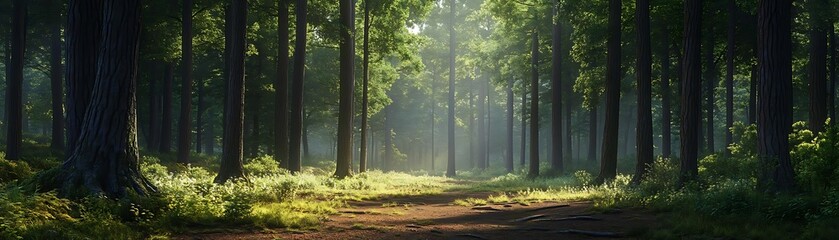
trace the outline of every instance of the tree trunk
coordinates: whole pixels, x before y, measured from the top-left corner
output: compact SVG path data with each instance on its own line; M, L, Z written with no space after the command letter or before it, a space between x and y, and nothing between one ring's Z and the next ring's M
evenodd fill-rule
M450 37L449 42L449 82L448 105L448 159L446 176L451 177L456 176L455 157L455 83L455 64L456 55L455 51L456 47L456 41L454 29L456 0L450 0L450 16L449 33Z
M486 90L485 85L479 82L480 86L478 88L478 98L476 104L478 109L477 122L477 132L478 136L477 138L478 150L476 158L477 167L482 170L486 170L486 159L487 157L486 152L487 134L485 120L485 109L484 105L486 98Z
M506 125L507 130L506 135L506 151L505 166L508 173L514 172L513 145L513 123L514 113L513 100L514 102L513 93L513 79L511 78L507 80L506 91L507 96L506 105L507 109L506 120L507 120Z
M393 133L393 129L390 110L391 112L392 104L391 106L387 106L384 110L385 140L384 139L385 149L385 155L382 161L382 171L393 171L394 163Z
M338 178L343 178L351 175L353 152L353 128L354 102L353 98L355 77L354 64L355 56L354 35L355 23L354 12L355 8L353 0L340 0L340 24L342 27L340 33L341 38L340 45L340 75L339 83L340 85L338 130L337 137L337 163L335 175Z
M705 109L706 107L705 144L707 153L712 155L715 151L714 123L715 103L715 88L717 84L717 74L714 49L716 44L715 39L715 34L713 34L713 30L714 26L709 26L710 31L711 33L706 37L707 41L705 48L705 56L706 66L704 83L705 85ZM700 142L702 139L700 136Z
M637 102L638 117L636 128L636 142L637 146L636 155L636 172L632 182L639 183L644 178L653 162L653 140L652 117L652 82L652 68L652 59L650 33L650 5L649 0L636 0L636 13L638 54L636 64L636 69L638 89Z
M277 73L275 84L275 117L274 121L275 127L275 147L274 160L278 162L284 168L288 169L289 155L289 140L288 117L288 86L289 40L289 17L288 0L280 0L278 3L278 30L277 28L278 40Z
M621 19L621 0L609 0L609 11L608 30L609 34L607 44L608 45L607 62L606 97L606 102L605 121L600 173L596 181L598 183L614 179L616 177L617 153L617 143L618 135L620 98L621 62L621 29L620 25Z
M430 161L431 173L435 172L436 150L436 139L435 135L436 129L436 108L437 104L434 95L437 91L436 90L436 79L432 77L431 87L432 89L430 98L431 114L431 137L430 141L431 145L431 154ZM374 155L376 154L375 149L372 149ZM366 128L361 128L366 131L370 131ZM372 131L371 133L371 143L372 141ZM434 73L432 76L436 76ZM367 68L364 69L367 71Z
M65 61L67 65L65 81L67 85L67 129L68 141L67 148L69 153L75 150L75 146L80 134L85 112L90 102L97 69L97 62L101 39L102 21L101 16L102 0L85 1L81 0L69 0L68 5L68 12L67 25L65 30L67 51ZM7 108L7 113L11 110Z
M362 90L362 101L361 128L359 162L359 172L363 172L367 171L367 160L368 156L367 139L368 134L369 96L369 61L370 55L369 44L370 16L369 1L364 1L364 12L363 35L363 58L362 73L363 77ZM434 135L434 104L436 104L432 99L432 113L431 117L432 125L432 147L431 170L434 171L434 153L433 149ZM432 88L434 83L432 81Z
M587 158L588 158L590 163L593 165L597 163L597 158L596 154L597 148L597 130L598 124L597 115L597 106L595 105L590 109L589 114L589 135L588 137L589 141L589 145Z
M289 119L289 160L288 169L292 172L300 172L302 164L300 147L303 133L303 85L305 70L305 63L307 28L307 23L306 19L307 11L307 0L297 0L295 8L296 14L296 36L294 52L293 73L292 77L290 114Z
M830 73L830 84L829 88L828 101L829 114L832 123L835 123L836 111L835 112L836 106L835 100L836 96L837 66L836 68L837 59L836 61L837 49L836 44L837 44L835 27L831 27L830 38L829 36L830 56L830 61L829 65Z
M826 118L828 114L827 109L827 69L827 23L821 13L830 7L825 0L811 0L807 2L807 6L810 13L810 34L809 38L810 42L809 63L809 125L811 130L816 134L824 131Z
M735 15L737 10L737 8L735 0L728 0L727 6L728 10L727 36L726 53L726 117L725 140L724 150L723 152L724 156L730 156L730 152L727 147L733 143L733 136L730 130L733 126L734 120L734 73L735 69L734 60L735 49L736 19Z
M231 34L229 68L229 78L226 85L226 105L227 113L224 120L222 156L219 170L219 174L215 177L214 182L219 183L223 183L229 180L244 179L246 180L243 168L243 142L245 82L245 61L247 18L247 0L232 0L230 14L232 14L231 19Z
M534 29L532 38L531 67L531 78L530 89L531 95L530 118L530 164L528 174L528 178L537 178L539 174L539 118L539 79L538 67L539 53L538 32Z
M791 131L792 117L792 78L791 18L792 1L778 0L760 0L758 10L758 62L759 70L757 115L758 129L758 151L762 170L757 181L761 189L773 191L792 191L794 187L794 175L791 162L788 136Z
M521 136L520 145L521 143L520 154L520 165L522 168L525 166L527 153L526 149L527 139L527 88L527 81L524 79L522 79L522 94L521 117L521 129L520 127Z
M749 94L748 124L757 124L757 91L758 73L759 75L758 69L758 65L753 65L751 70L750 79Z
M107 0L104 5L102 45L94 89L75 150L64 164L59 178L63 182L62 193L69 194L82 190L95 195L105 195L113 197L125 197L128 188L141 195L145 195L156 192L156 188L142 176L139 167L139 148L136 141L136 80L140 30L140 13L141 5L139 0Z
M196 134L195 142L196 152L198 153L202 153L203 143L205 135L205 130L204 115L207 108L205 98L205 83L203 79L198 81L197 86L198 103L196 115L196 124L195 128Z
M161 139L159 152L164 153L168 153L171 151L172 137L172 125L173 121L172 116L173 86L173 63L166 63L164 74L164 84L162 108Z
M686 0L684 6L685 6L684 37L684 56L682 66L681 114L681 119L682 123L680 133L681 144L680 149L681 153L680 184L683 184L696 178L698 173L698 167L697 163L698 153L699 129L701 120L701 60L700 56L701 46L701 39L702 5L701 0Z
M670 55L670 44L669 31L666 27L664 30L665 34L663 34L665 42L661 56L662 75L661 78L662 104L662 154L663 158L670 158L672 153L671 140L672 135L671 130L671 92L672 92L670 84L670 66L671 62Z
M182 61L181 65L182 71L182 79L181 93L180 116L178 124L178 143L177 162L183 164L188 164L190 155L191 129L192 93L193 69L192 28L192 0L183 0L182 13Z
M64 95L62 79L62 64L61 60L62 56L61 28L61 24L57 23L52 27L50 40L51 44L50 74L51 84L52 110L52 129L51 148L55 150L62 151L64 150L65 135L64 134L64 118L63 95Z
M150 74L149 79L149 126L148 143L147 149L150 151L155 151L159 150L160 140L160 119L159 115L160 109L160 96L154 93L159 93L159 90L157 86L158 74ZM154 69L156 73L159 69L159 65L156 61L150 68ZM68 150L72 152L72 149ZM69 100L68 103L69 106ZM68 113L69 116L69 110Z
M557 19L559 11L558 6L554 5L552 24L552 31L551 84L551 137L552 143L549 148L551 152L551 170L555 172L560 173L564 171L563 161L562 126L562 81L560 41L561 37L561 29Z
M469 168L472 169L476 167L476 163L477 161L475 152L476 153L474 145L475 139L475 118L474 109L475 107L473 91L474 87L474 83L470 81L469 93L467 93L469 109L469 119L468 123L469 143Z
M215 147L216 145L214 128L211 124L211 126L207 127L205 133L206 138L204 141L205 147L204 145L204 150L207 155L214 155L215 153Z
M13 7L12 27L11 44L11 62L10 77L7 81L7 112L8 116L7 135L7 145L5 158L9 160L19 160L21 155L23 117L22 89L23 83L24 56L25 52L26 36L27 0L13 0Z

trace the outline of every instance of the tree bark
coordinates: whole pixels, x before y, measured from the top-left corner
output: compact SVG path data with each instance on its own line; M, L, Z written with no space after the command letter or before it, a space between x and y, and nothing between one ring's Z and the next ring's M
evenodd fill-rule
M714 123L715 105L715 88L717 84L717 68L715 60L715 47L716 43L713 31L714 26L708 26L710 33L707 38L706 36L707 42L705 48L705 73L706 75L704 81L705 92L704 94L706 119L705 132L705 150L709 154L713 154L715 151ZM700 142L702 139L700 136Z
M62 55L61 28L61 24L55 23L51 30L51 35L50 39L51 43L50 73L51 85L52 111L52 129L51 148L55 150L62 151L64 150L65 137L64 132L64 114L63 99L64 93L62 79L62 70L63 66L61 61Z
M487 157L486 152L487 134L485 120L485 111L486 91L485 85L479 82L480 86L478 88L478 98L476 104L478 109L477 122L478 133L477 142L478 146L477 151L478 149L476 161L477 167L482 170L486 170L486 159Z
M824 131L826 118L828 114L827 109L827 71L826 73L827 65L827 21L824 20L821 12L830 7L825 0L811 0L806 3L810 13L810 29L809 76L809 125L811 130L816 134Z
M523 79L522 82L522 94L521 117L521 126L520 130L521 134L520 146L521 144L520 153L520 166L523 168L525 165L527 157L526 144L527 146L527 111L527 85L527 81Z
M681 152L680 184L695 180L698 174L698 153L699 129L701 120L701 60L700 56L701 44L702 0L686 0L684 6L685 6L684 37L684 53L682 67L681 114L681 119L682 123L680 132Z
M728 0L727 2L728 13L726 55L726 80L725 84L726 88L726 117L725 140L724 150L723 153L725 157L730 156L730 152L728 148L733 142L733 136L730 129L733 127L734 121L734 75L735 67L734 63L735 45L736 15L737 8L735 0Z
M164 84L162 108L162 112L161 135L159 152L163 153L167 153L171 152L172 136L172 126L173 122L172 115L173 87L173 63L166 63L164 74Z
M602 182L614 179L616 176L618 127L619 121L621 66L621 29L620 25L621 19L621 0L609 0L608 38L607 43L608 47L607 52L607 77L605 87L606 101L605 122L600 173L595 182Z
M306 17L307 13L307 0L297 0L295 8L296 14L296 36L294 52L293 74L291 80L291 103L290 107L291 113L289 117L289 137L289 160L288 169L292 172L297 172L301 171L302 162L301 155L301 144L303 133L303 84L305 72L307 25Z
M636 64L636 68L638 91L637 100L638 108L638 116L636 128L636 145L637 143L636 158L637 164L633 182L638 183L646 176L653 162L653 141L652 118L652 76L652 59L650 33L650 5L649 0L636 0L636 13L638 54Z
M385 149L384 157L382 161L382 171L394 171L394 158L393 135L393 129L391 117L391 111L392 105L385 107L384 112L384 122L385 132L384 141Z
M147 148L150 151L155 151L159 150L160 142L160 119L159 115L160 109L160 96L154 93L159 93L159 90L157 86L158 74L151 74L149 77L149 124L149 130ZM152 68L156 71L158 71L159 65L156 61L150 68ZM69 106L69 100L68 103ZM69 110L68 113L69 116Z
M559 24L556 19L558 18L559 12L558 6L554 5L552 24L552 33L551 84L552 91L551 92L551 137L552 143L549 149L552 151L551 160L551 167L553 171L560 173L564 171L563 160L563 154L562 113L562 77L561 79L562 70L560 45L561 33L561 29Z
M836 106L835 100L836 96L837 66L837 62L836 58L837 54L837 49L836 44L837 44L835 27L831 27L830 38L829 36L830 56L830 61L829 65L830 73L830 84L829 88L828 101L829 115L831 119L832 124L835 123L836 111L835 112Z
M589 144L588 153L587 157L592 165L597 163L597 158L596 154L597 148L597 126L598 128L597 106L593 106L589 111Z
M368 157L367 138L369 130L368 124L369 106L369 59L370 55L369 44L370 16L369 1L364 1L363 46L363 58L362 73L363 77L362 90L362 97L361 130L361 139L359 159L359 172L363 172L367 171L367 159ZM434 140L434 104L436 104L432 99L432 112L431 116L432 126L432 145L431 170L434 171L434 148L433 144ZM434 83L432 81L432 88Z
M8 116L6 153L5 158L9 160L19 160L21 155L23 117L23 98L22 94L23 78L24 61L26 38L26 30L27 0L13 0L13 13L12 21L10 77L7 81L7 112Z
M158 190L143 176L139 168L139 148L136 141L136 77L139 52L140 14L141 5L139 0L109 0L104 3L102 47L100 53L95 83L90 103L83 122L76 148L64 164L59 178L63 183L62 194L76 193L82 190L94 195L104 195L114 197L125 197L128 189L145 196Z
M758 180L760 188L766 190L788 192L794 190L794 176L790 156L788 135L791 131L792 117L792 78L791 18L792 1L780 0L760 0L758 10L758 65L759 70L757 115L758 129L758 151L762 170Z
M221 163L218 174L213 181L220 184L231 180L244 179L246 180L243 168L243 143L245 80L245 61L247 18L247 12L248 4L247 0L232 0L230 13L232 14L230 51L229 68L230 66L229 78L226 85L226 105L227 113L225 117L223 133L223 142Z
M532 36L531 69L531 75L530 92L531 96L530 115L530 164L528 174L528 178L532 179L539 176L539 98L539 77L538 68L539 52L538 33L535 29Z
M196 153L202 153L203 143L205 140L205 130L204 115L207 108L205 98L205 83L203 79L200 79L197 84L197 92L198 104L196 112L196 121L195 132L196 130L195 143Z
M81 131L81 126L85 112L89 104L94 82L96 78L97 64L102 32L102 21L101 16L102 0L69 0L68 5L68 12L67 25L65 30L67 51L65 60L67 65L65 81L67 85L67 115L66 124L68 140L67 146L68 153L74 151Z
M671 100L670 67L671 62L670 55L670 44L669 31L666 27L664 30L664 42L665 42L661 56L662 75L661 78L662 104L662 158L670 158L672 153L672 129L671 125L672 119Z
M455 157L455 83L455 64L456 55L455 51L456 47L456 41L454 29L456 0L450 0L450 16L449 33L450 37L449 44L449 80L448 103L448 156L446 176L451 177L456 176Z
M337 137L337 163L335 175L338 178L343 178L351 175L352 169L353 147L353 128L354 102L353 98L355 77L354 65L355 55L354 36L355 26L354 12L355 8L353 0L340 0L340 16L339 20L342 27L340 33L341 38L340 43L340 56L339 83L340 85L338 130Z
M178 125L178 139L177 162L183 164L188 164L190 155L191 129L192 94L193 70L192 27L192 0L182 0L182 15L182 64L181 62L182 76L180 114Z
M506 135L506 151L505 166L508 173L514 172L513 145L513 128L514 110L513 103L514 99L513 94L513 80L514 79L510 78L507 80L506 89L507 98L506 103L507 110L506 119L506 126L507 130Z
M274 160L280 163L281 167L288 169L289 157L289 140L288 117L288 86L289 42L289 17L288 0L280 0L278 3L278 27L277 31L278 39L277 74L275 83L275 117L274 121L275 127L275 144L276 150L274 154Z

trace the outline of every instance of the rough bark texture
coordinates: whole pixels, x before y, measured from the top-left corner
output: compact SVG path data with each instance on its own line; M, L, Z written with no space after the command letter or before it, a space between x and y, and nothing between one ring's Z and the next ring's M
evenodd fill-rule
M506 89L506 93L507 97L506 104L507 111L506 118L506 149L505 166L508 173L513 172L514 168L513 149L513 132L514 110L513 103L514 99L513 94L513 79L511 78L507 80Z
M101 40L102 22L101 16L102 0L69 0L68 5L68 17L65 31L66 57L65 61L67 65L66 71L67 97L67 129L68 141L67 146L68 152L74 151L81 129L81 124L90 101L91 94L96 76L97 62Z
M297 172L301 170L302 163L301 154L301 143L303 135L303 84L305 72L305 64L307 25L306 17L307 11L307 0L297 0L295 7L296 15L296 35L294 55L293 71L291 87L291 96L289 122L289 158L288 171Z
M247 12L247 0L232 0L231 9L231 44L229 64L229 78L226 84L226 103L227 114L225 114L223 133L223 142L221 164L219 170L219 174L215 177L214 182L219 183L223 183L229 180L245 179L243 167L243 142L245 82L245 63Z
M638 183L644 178L653 162L653 140L652 117L652 108L651 104L652 94L652 72L652 59L650 33L650 5L649 0L636 0L636 7L637 39L637 53L636 68L638 92L637 98L638 110L637 114L636 137L637 150L636 151L636 172L632 181Z
M142 176L139 167L139 148L136 141L136 81L140 26L140 13L141 5L139 0L109 0L104 3L102 44L94 88L75 150L64 164L59 178L63 182L62 193L70 195L85 191L90 194L117 197L125 196L128 188L141 195L155 192L156 188Z
M50 147L55 150L63 151L64 149L65 138L64 131L64 118L63 95L64 95L62 79L62 64L61 60L62 56L61 25L57 23L51 29L50 43L51 54L50 61L51 97L52 99L52 135Z
M275 117L274 121L275 127L275 144L276 150L274 154L274 160L278 162L284 168L288 168L289 144L288 115L288 86L289 42L289 23L288 0L280 0L278 3L278 50L276 76L274 84L275 90Z
M827 47L827 27L821 13L828 6L825 0L811 0L807 2L810 14L810 34L809 64L808 68L809 72L809 123L810 129L815 133L823 132L828 114L827 109Z
M172 116L173 86L174 77L173 64L171 63L166 63L164 74L164 83L162 107L161 134L160 139L159 152L163 153L167 153L171 152L172 136L172 130L173 120Z
M734 73L735 36L736 12L737 8L735 0L728 0L727 7L728 16L727 31L726 58L726 77L725 81L726 93L726 112L725 145L723 153L726 157L730 155L728 147L733 141L732 132L729 130L733 127L734 119Z
M182 73L181 77L182 83L180 96L181 100L180 107L180 112L178 124L178 140L177 159L178 163L185 164L189 163L191 135L191 129L192 93L193 71L193 59L192 38L193 34L192 23L192 0L182 0L182 35L181 42L182 58L181 67Z
M455 157L455 83L455 61L456 55L455 51L456 47L456 41L454 29L454 24L456 0L450 0L450 15L451 19L449 29L450 40L449 41L449 74L448 109L448 156L446 176L451 177L456 176Z
M560 47L561 35L561 28L556 19L558 15L558 7L554 6L554 16L552 22L552 31L551 84L551 137L552 143L548 150L551 151L551 167L554 172L564 172L563 157L562 111L562 102L561 53Z
M621 67L621 28L620 24L621 20L621 0L609 0L609 9L607 51L607 74L605 86L606 103L605 120L602 149L601 166L600 173L595 182L602 182L614 179L616 177L617 165L617 148L619 119Z
M353 128L354 102L353 97L355 77L354 64L355 57L354 34L355 29L354 18L354 12L355 8L353 0L340 0L340 17L339 19L341 27L340 36L340 54L339 85L340 85L338 130L337 137L337 163L335 176L339 178L343 178L351 175L353 152Z
M662 71L661 81L662 107L662 118L661 122L662 126L662 157L666 158L670 158L672 153L672 135L671 128L672 130L671 121L672 115L671 104L671 100L670 67L671 62L670 55L670 41L669 34L664 34L664 42L665 42L661 56L661 63ZM669 31L665 28L665 32L669 33Z
M7 81L7 104L6 108L8 120L5 158L9 160L19 160L21 155L23 117L22 89L23 81L24 60L26 37L26 24L27 0L13 0L12 32L11 39L11 49L10 77Z
M530 92L531 96L530 115L530 163L528 174L528 178L536 178L539 174L539 97L539 79L538 66L539 54L538 33L534 30L532 38L531 61L531 75Z
M699 132L701 113L701 41L702 4L700 0L685 0L684 40L683 44L684 48L682 64L681 103L681 119L682 123L680 131L680 148L681 154L680 181L681 185L688 181L692 181L697 177L698 171Z
M359 172L365 172L367 168L368 149L367 144L368 129L369 101L369 60L370 56L369 45L370 16L369 1L364 1L363 46L362 85L362 99L361 128L359 162ZM433 144L434 140L434 109L432 109L431 119L432 123L431 133L432 137L431 170L434 171L434 148ZM434 103L432 98L432 108L434 108L436 103ZM433 90L432 93L436 93Z
M757 115L758 151L761 166L758 181L760 188L770 191L792 191L794 187L793 171L790 156L788 135L791 131L792 117L792 80L791 61L792 57L791 38L791 1L781 0L760 0L758 8L758 66L759 70Z

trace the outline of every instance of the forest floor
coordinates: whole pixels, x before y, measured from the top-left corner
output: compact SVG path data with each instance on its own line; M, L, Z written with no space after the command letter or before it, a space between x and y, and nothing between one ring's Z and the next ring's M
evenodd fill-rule
M451 190L438 194L411 196L383 197L376 200L354 201L350 202L336 214L332 215L316 230L228 230L200 233L187 233L174 239L383 239L567 239L632 238L660 225L655 213L641 209L613 209L606 211L594 210L592 202L584 201L558 202L554 201L527 204L511 202L478 206L466 206L454 203L460 199L487 199L493 192L474 192Z

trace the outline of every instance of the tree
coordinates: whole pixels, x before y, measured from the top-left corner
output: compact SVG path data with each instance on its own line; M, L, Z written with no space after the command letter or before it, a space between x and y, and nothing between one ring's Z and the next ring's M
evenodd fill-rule
M539 74L538 70L539 52L538 32L534 30L532 35L531 66L531 73L530 92L531 96L530 115L530 164L528 174L528 178L532 179L538 177L539 173L539 92Z
M340 22L341 28L340 33L341 39L339 49L340 47L340 93L337 145L337 166L335 176L338 178L343 178L351 175L353 151L353 97L355 76L354 67L355 52L354 39L354 10L355 8L353 0L340 0Z
M705 76L702 82L704 85L705 89L703 93L705 102L703 107L705 108L706 119L704 139L701 132L699 137L700 141L705 140L704 142L700 142L700 145L705 144L705 149L700 148L700 152L706 150L709 155L715 152L714 122L715 106L715 89L717 85L717 71L715 51L715 46L716 44L714 30L714 24L709 24L712 26L707 26L709 33L705 39L707 41L704 47L705 55ZM712 18L715 14L715 9L711 9L714 10L710 13Z
M172 63L166 63L164 73L164 87L163 92L161 130L161 134L159 152L164 153L171 153L172 135L172 123L173 125L172 110L173 94L174 90L173 86L174 78L174 67Z
M67 129L68 141L67 148L69 153L75 150L75 146L80 134L85 113L90 102L97 71L97 62L101 40L102 22L100 13L102 9L102 0L69 0L68 5L68 17L65 31L66 45L66 76L65 80L67 85Z
M597 106L592 106L589 110L589 135L588 137L589 141L589 145L587 158L588 158L590 163L596 163L597 161L596 151L597 147L597 127L598 123L597 118Z
M456 55L455 51L457 42L456 41L454 29L455 10L456 6L456 0L450 0L450 14L451 20L449 28L449 33L450 37L449 44L449 80L448 103L448 159L446 176L451 177L456 176L455 159L455 61Z
M369 72L370 48L369 44L370 32L370 11L369 0L365 0L364 3L363 44L362 76L363 80L362 87L362 102L361 125L359 164L359 172L365 172L367 169L367 159L368 157L367 138L369 130L368 124L369 104ZM432 151L431 164L432 172L434 169L434 152L433 147L434 135L434 111L432 108L432 114L431 118L432 124Z
M700 102L701 94L701 60L700 56L701 46L701 42L702 0L686 0L684 4L685 13L684 30L684 48L682 64L681 119L682 123L680 132L681 136L680 141L681 145L680 149L681 153L680 183L683 184L689 181L693 181L698 176L698 150L699 132L701 113L701 106Z
M229 68L229 77L226 84L226 100L225 105L226 113L224 117L223 142L221 164L219 169L219 173L213 181L217 183L223 183L230 180L245 179L243 167L243 141L244 119L245 62L247 19L247 0L233 0L230 7L231 21L231 34Z
M506 135L506 149L505 166L508 173L513 172L514 168L513 151L513 121L514 109L513 105L514 100L513 93L513 79L509 78L506 82L506 92L507 96L506 105L507 110L506 119L507 120L506 125L507 130Z
M65 139L64 130L64 114L63 97L64 93L62 81L62 52L61 29L61 24L57 21L51 26L50 45L50 50L51 54L50 59L50 70L52 106L52 135L50 147L55 150L64 150L64 143Z
M621 0L609 0L609 6L607 52L606 100L605 122L600 173L595 182L602 182L616 178L617 164L617 147L619 115L620 88L621 70L621 29L620 25L621 19Z
M22 93L24 61L26 37L26 24L27 0L14 0L13 7L11 49L10 77L7 82L7 112L8 116L7 135L7 145L5 158L9 160L19 160L21 156L23 111Z
M651 101L652 95L652 82L651 72L652 61L650 33L650 7L649 0L636 0L636 7L637 40L638 42L636 68L638 93L637 97L638 111L638 116L636 130L636 142L637 146L636 157L637 164L633 182L638 183L644 178L653 162L653 144L652 111Z
M487 133L485 121L486 108L483 106L486 101L487 90L486 85L479 82L478 91L476 106L478 110L477 119L478 130L477 134L478 134L477 140L478 148L477 158L476 159L477 167L482 170L486 169L487 149L486 143L487 143Z
M289 140L288 117L288 86L289 38L289 17L288 0L280 0L278 3L278 12L277 23L278 49L275 87L275 117L274 121L275 127L275 133L274 133L276 149L274 153L274 160L278 162L284 168L289 168Z
M554 5L554 16L552 22L553 28L552 37L551 78L551 132L552 145L550 148L552 152L551 166L553 171L560 172L564 171L563 161L562 140L562 81L561 77L562 71L560 44L561 34L561 28L557 20L559 12L558 6ZM567 109L571 105L566 105Z
M790 152L788 135L791 131L792 117L792 74L791 13L792 5L791 1L781 0L760 0L758 8L758 91L757 116L758 152L761 167L761 171L758 177L758 184L761 189L772 191L792 191L794 187L794 175L790 158Z
M185 164L189 163L191 130L191 119L190 115L192 107L193 61L193 33L192 14L193 0L182 0L182 36L181 40L182 60L181 66L182 74L180 114L178 125L178 142L177 159L178 163Z
M728 146L733 143L733 139L732 132L729 130L733 127L734 121L734 71L735 67L734 63L735 47L735 34L736 18L735 16L737 9L735 0L728 0L727 7L728 16L727 31L726 58L726 78L725 82L726 92L726 125L724 154L729 157L730 151L728 150Z
M156 188L141 174L139 167L139 148L136 141L136 82L140 29L140 13L141 5L139 0L106 0L103 6L102 23L102 39L95 83L91 96L90 104L81 125L80 135L74 151L62 166L62 171L58 178L63 182L62 191L65 195L81 189L91 194L121 197L126 195L126 189L130 189L141 195L156 192ZM86 5L72 2L69 15L82 14L99 15L94 12L87 12ZM78 31L88 26L78 26L76 21L70 31ZM75 17L70 17L72 23L79 18ZM79 32L73 32L72 36L78 36ZM79 58L69 58L71 62ZM73 64L79 67L86 66Z
M307 23L306 19L307 9L307 0L297 0L295 8L296 14L296 36L294 52L294 57L291 93L291 101L289 121L289 160L288 169L293 172L297 172L301 170L301 143L303 135L303 83L305 75L305 62L307 30Z
M662 111L662 117L661 122L662 126L662 158L670 158L672 153L671 142L671 92L672 92L670 84L670 66L671 62L670 55L670 42L669 34L663 34L664 42L661 55L661 77ZM667 28L665 27L663 32L669 32Z
M831 54L829 67L830 71L830 82L828 98L829 115L831 119L835 119L836 113L835 109L836 109L835 103L836 93L837 69L836 65L837 61L836 59L837 55L837 49L836 44L837 44L835 27L831 27L830 38L829 36L830 48L829 50Z
M827 106L827 74L827 32L829 24L822 12L830 8L826 0L811 0L806 2L810 15L810 29L809 38L810 42L809 63L809 119L810 128L815 134L824 131L824 124L828 117Z

